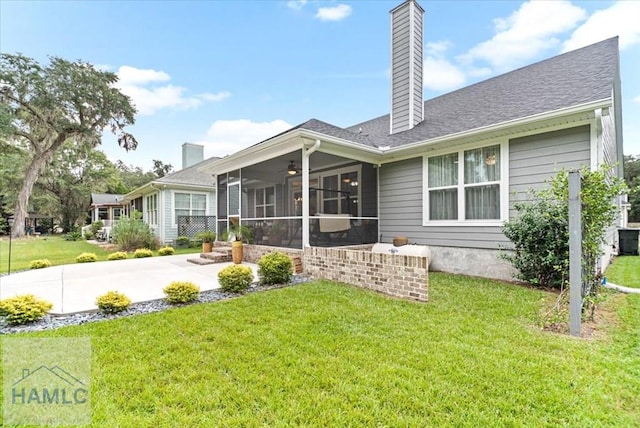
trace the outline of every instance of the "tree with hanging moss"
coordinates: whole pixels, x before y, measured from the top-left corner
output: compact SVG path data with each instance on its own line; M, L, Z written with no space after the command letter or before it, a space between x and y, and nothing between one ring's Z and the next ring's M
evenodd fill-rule
M72 62L52 56L48 65L42 65L30 58L19 54L0 54L0 119L6 144L27 145L29 157L27 162L14 211L15 220L14 236L24 235L24 222L32 190L43 168L64 143L95 146L100 145L102 132L107 129L116 135L118 144L126 150L134 150L137 146L136 138L124 129L133 124L136 111L129 98L114 87L117 77L113 72L97 70L92 64L79 61Z

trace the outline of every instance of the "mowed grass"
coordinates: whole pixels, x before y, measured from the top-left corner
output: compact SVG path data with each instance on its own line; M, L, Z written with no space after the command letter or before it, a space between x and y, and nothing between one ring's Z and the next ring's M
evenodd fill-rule
M608 267L605 273L607 280L615 284L632 288L640 288L640 256L620 256L615 258L613 263Z
M605 302L613 320L593 339L577 339L538 330L539 313L550 297L546 292L493 281L434 273L430 277L430 302L422 303L393 299L349 286L323 281L248 295L223 302L192 305L163 312L39 333L17 335L21 337L90 337L92 341L91 393L93 426L189 427L232 426L258 427L299 426L321 427L332 426L640 426L640 295L629 296L615 295Z
M76 263L76 257L84 252L95 253L100 261L104 261L113 251L106 250L100 246L83 240L75 241L66 241L63 236L55 235L20 238L11 240L11 272L28 269L31 261L39 259L47 259L51 262L52 266L66 264ZM9 238L5 236L0 239L0 273L8 272L9 262ZM187 254L201 252L201 247L195 248L184 248L176 249L176 254Z

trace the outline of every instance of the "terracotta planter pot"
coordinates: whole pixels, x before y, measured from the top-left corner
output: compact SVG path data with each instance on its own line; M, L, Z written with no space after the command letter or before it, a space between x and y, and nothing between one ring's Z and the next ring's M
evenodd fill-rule
M405 245L409 244L408 243L408 237L398 236L393 239L393 245L397 247Z
M235 264L241 264L243 259L243 245L242 241L232 241L232 259Z
M213 244L212 242L203 242L202 245L202 251L203 253L207 253L212 252Z

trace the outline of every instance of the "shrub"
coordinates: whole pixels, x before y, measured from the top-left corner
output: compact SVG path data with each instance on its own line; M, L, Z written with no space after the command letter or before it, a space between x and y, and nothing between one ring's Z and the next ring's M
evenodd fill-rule
M50 302L36 298L34 295L26 294L0 300L0 316L4 316L9 324L26 324L38 320L51 310L53 306Z
M223 269L218 274L218 278L221 290L227 292L242 292L248 288L253 281L253 272L250 267L241 265L230 265Z
M102 220L96 220L98 221L94 221L91 225L91 229L90 229L93 236L97 236L99 231L104 227L104 224Z
M289 256L281 252L276 251L263 255L258 262L258 274L260 279L260 283L265 285L276 284L284 284L290 282L293 271L293 264Z
M110 291L105 294L98 297L96 303L99 309L104 313L109 314L121 312L127 309L131 304L131 300L125 295L119 292L115 291Z
M162 290L165 294L167 299L170 303L184 303L193 301L197 300L200 291L199 287L191 282L183 281L174 281Z
M152 257L153 255L153 251L147 248L138 248L140 249L136 249L133 255L134 258L139 258Z
M549 188L533 193L533 202L514 204L518 215L503 226L504 235L513 243L513 251L501 255L518 269L518 278L533 284L561 288L568 284L569 249L568 208L568 172L563 170L549 181ZM607 231L616 218L617 208L612 202L625 188L621 180L610 176L611 166L603 165L599 170L591 171L587 166L581 170L582 182L581 196L582 208L582 229L583 265L585 289L596 294L599 283L599 279L595 269L597 257L601 255Z
M30 262L30 269L39 269L49 267L51 266L51 262L47 259L37 259L39 260L34 260Z
M176 237L176 246L180 248L185 248L189 247L190 243L190 238L187 236L183 235Z
M108 260L121 260L129 258L127 253L122 251L117 251L119 252L114 252L110 254L109 253Z
M164 256L171 255L175 254L175 250L173 247L169 246L164 246L166 247L163 247L158 250L158 254L161 256Z
M145 223L141 220L142 214L135 210L130 216L122 216L111 230L111 235L115 244L118 246L121 251L131 251L137 248L148 248L153 250L159 248L159 241L155 236L149 225Z
M71 231L73 232L68 232L65 236L65 240L70 241L78 241L82 239L82 233L78 231Z
M81 263L96 262L97 260L97 255L94 253L83 253L76 257L76 262Z
M86 240L90 240L94 238L94 234L91 231L87 230L84 234L84 239Z

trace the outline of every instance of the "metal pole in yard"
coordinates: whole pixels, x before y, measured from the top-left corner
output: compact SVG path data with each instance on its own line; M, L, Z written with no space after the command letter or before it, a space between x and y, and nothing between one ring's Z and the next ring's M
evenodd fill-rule
M581 204L580 189L581 191L581 176L579 171L570 171L568 175L569 219L569 245L570 249L569 254L570 300L570 334L573 336L581 336L582 297L582 239Z

